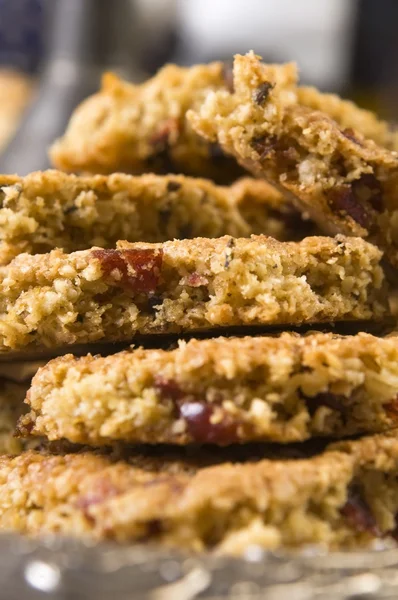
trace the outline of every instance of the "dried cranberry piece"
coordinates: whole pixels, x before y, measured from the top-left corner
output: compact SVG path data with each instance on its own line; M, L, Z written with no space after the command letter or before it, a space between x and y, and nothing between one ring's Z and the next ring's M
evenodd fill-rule
M167 184L167 191L169 192L173 192L178 191L182 186L180 185L182 184L177 181L170 180Z
M350 128L345 128L342 132L345 137L358 145L362 145L361 143L356 136L354 129Z
M172 379L166 379L159 375L155 379L154 386L158 391L161 398L170 400L174 402L176 412L179 418L184 419L188 431L194 442L202 444L211 443L222 445L228 445L239 441L238 428L240 423L224 412L220 407L213 404L209 404L182 390L178 383ZM219 411L220 420L213 424L211 420L216 410Z
M398 420L398 394L395 398L388 403L384 404L384 409L388 417L394 420Z
M149 141L152 146L161 147L161 149L166 148L170 143L170 139L172 135L177 135L179 131L179 124L177 118L169 118L161 124L159 128L152 136Z
M343 185L329 191L328 198L333 209L339 211L344 212L350 216L355 221L364 228L367 228L369 223L368 215L364 207L358 201L352 187L348 185Z
M35 427L34 419L32 420L29 415L30 414L26 414L19 417L18 421L15 428L14 437L27 437L31 434ZM31 392L32 391L28 390L26 395L25 402L30 404L30 400ZM4 378L0 378L0 385L4 384L7 380Z
M309 412L312 417L317 409L321 406L325 406L332 409L344 414L347 412L347 407L344 403L345 401L345 397L341 395L334 394L330 392L326 392L324 393L320 393L312 397L308 397L302 393L300 395L304 400L307 406Z
M272 83L268 82L264 82L254 91L253 95L253 99L255 103L261 106L263 106L268 99L270 92L273 88L274 86Z
M108 479L100 479L95 482L95 486L93 490L77 499L75 506L82 510L86 518L93 521L93 517L89 513L89 508L94 505L102 503L108 499L117 495L119 492L118 488Z
M179 409L181 417L185 420L189 434L196 443L211 443L223 445L228 445L239 441L238 431L238 422L230 417L229 415L223 414L221 420L216 423L212 423L211 419L216 409L213 405L198 401L189 401L180 404Z
M277 137L272 135L263 135L252 138L251 143L252 148L260 155L260 158L265 158L270 152L276 148L277 142Z
M381 533L376 521L366 501L360 488L357 484L353 483L348 490L347 500L344 506L340 510L341 514L347 521L350 527L354 528L357 532L367 532L375 536L380 536Z
M147 535L149 538L158 536L162 533L163 529L163 525L160 519L154 519L150 521L149 521L146 526L147 531Z
M383 201L383 192L381 183L373 174L369 173L363 175L352 183L352 188L354 193L357 198L363 198L365 201L369 202L374 210L380 213L384 210Z
M177 382L173 379L167 379L160 375L157 375L154 380L154 386L157 391L162 399L170 399L176 401L182 398L186 395L181 388Z
M127 249L123 250L103 249L99 249L92 252L93 257L99 259L106 277L111 278L113 285L118 285L129 291L137 293L154 293L158 285L162 263L162 250L142 249Z
M189 275L185 278L184 279L184 284L191 287L197 287L206 286L209 282L207 278L202 275L198 273L194 272Z

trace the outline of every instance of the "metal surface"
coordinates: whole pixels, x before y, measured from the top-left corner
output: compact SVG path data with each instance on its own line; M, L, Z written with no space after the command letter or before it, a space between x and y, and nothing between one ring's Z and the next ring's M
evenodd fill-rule
M227 598L238 600L349 600L397 599L398 595L398 550L386 547L364 553L323 553L316 549L311 549L300 555L266 553L256 547L249 548L245 560L211 557L184 556L169 552L159 552L138 547L123 548L110 545L86 546L72 540L50 539L38 542L17 536L0 536L0 598L10 600L45 598L49 600L142 600L189 600L197 598L205 600L219 600Z

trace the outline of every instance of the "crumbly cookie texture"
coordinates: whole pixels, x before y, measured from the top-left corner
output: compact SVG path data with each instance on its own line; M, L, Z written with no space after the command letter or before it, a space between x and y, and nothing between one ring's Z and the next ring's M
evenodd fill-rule
M71 252L97 246L108 248L114 246L118 240L160 242L176 238L181 239L201 236L213 238L228 234L237 237L244 237L254 233L262 233L284 240L299 239L315 229L311 222L302 220L281 194L264 181L246 178L229 187L216 186L209 181L181 176L161 176L153 175L133 176L116 173L109 176L80 177L55 171L33 173L25 177L0 176L0 264L6 264L21 252L44 253L56 248Z
M366 334L345 337L332 334L310 334L306 336L286 332L279 337L222 338L181 342L178 348L172 351L139 349L106 357L88 355L79 359L69 355L54 359L37 373L27 396L31 412L21 418L19 428L21 434L44 436L51 440L67 439L73 443L102 445L120 441L134 443L211 443L223 445L240 442L259 441L289 442L306 440L314 436L341 437L365 432L372 433L398 426L398 338L383 339Z
M107 341L129 340L136 334L177 333L245 325L269 325L382 319L386 314L387 296L380 262L381 254L377 248L359 238L308 237L300 242L279 242L270 237L254 236L248 239L225 236L217 239L198 238L154 244L121 242L116 249L93 249L66 254L59 250L43 255L20 254L9 265L0 267L0 351L20 350Z
M55 142L50 151L51 162L58 168L68 171L81 171L95 173L111 173L117 171L140 173L151 171L163 173L176 172L204 176L223 182L229 182L238 177L241 171L234 161L226 157L217 145L205 142L192 130L186 119L186 110L199 106L209 91L227 87L230 76L222 62L186 68L169 65L160 70L156 76L140 85L130 84L109 73L104 76L101 90L83 102L74 112L64 136Z
M323 98L319 103L326 113L300 102L300 94L288 95L284 86L275 79L275 66L269 69L252 52L245 56L237 56L234 63L233 92L226 90L209 93L199 110L190 112L188 117L195 130L209 140L218 141L226 152L235 156L239 162L251 171L285 190L302 210L307 211L323 231L368 238L382 248L393 265L398 267L398 204L396 192L398 181L398 154L382 147L352 128L342 128L343 117L338 117ZM307 103L311 106L311 93L307 91Z
M379 145L392 150L398 150L398 135L387 122L379 119L376 114L371 111L358 107L354 102L340 98L337 94L332 94L322 93L314 87L300 86L296 91L298 103L318 111L325 113L340 125L344 129L352 129L358 132L364 137L372 140Z
M52 532L75 536L130 542L155 543L175 548L241 555L252 544L271 549L319 544L332 549L366 547L379 538L395 540L398 505L398 439L395 434L365 438L332 447L320 455L309 459L268 459L246 464L224 464L199 470L195 473L147 472L121 461L114 463L108 458L90 453L50 456L30 451L16 458L0 457L0 528L34 535Z

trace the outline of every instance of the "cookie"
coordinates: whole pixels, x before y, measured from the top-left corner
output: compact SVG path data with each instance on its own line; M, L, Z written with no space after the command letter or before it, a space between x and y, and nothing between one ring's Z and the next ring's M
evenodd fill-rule
M398 136L396 131L385 121L380 119L374 112L358 107L354 102L340 98L337 94L322 93L316 87L298 86L296 92L297 98L297 102L302 105L327 114L330 117L339 124L342 129L352 129L364 137L373 140L377 144L391 150L398 150Z
M16 531L31 535L54 533L98 540L110 539L119 542L138 542L190 550L240 555L252 544L268 549L299 548L315 544L332 549L369 547L372 542L382 539L395 545L398 504L398 439L395 434L374 436L329 447L324 453L309 459L265 459L256 463L220 465L201 469L193 473L149 472L122 461L114 463L110 458L89 453L50 456L31 451L15 458L0 457L0 528L4 531Z
M186 111L199 105L209 91L226 87L230 80L223 63L216 62L208 65L199 65L188 68L169 65L160 70L156 76L140 85L130 84L109 73L104 76L101 90L86 100L75 110L64 136L55 142L50 151L51 162L60 170L99 173L109 173L120 171L134 173L153 172L164 173L175 172L208 177L223 183L236 179L242 172L233 160L227 158L217 145L207 143L193 132L185 117Z
M398 154L379 145L352 128L344 128L326 112L322 112L300 102L300 97L292 86L281 85L275 75L276 66L266 67L253 53L235 58L233 93L223 90L208 94L200 110L190 112L188 117L195 130L210 141L219 142L225 152L235 156L240 163L257 176L263 177L286 192L301 210L306 211L324 232L365 237L382 248L393 266L398 267L398 205L396 193L398 182ZM336 118L337 111L327 108L327 101L318 102ZM280 66L282 71L288 67Z
M398 426L398 338L378 338L364 333L345 337L332 334L311 334L304 336L285 332L279 337L222 338L181 342L178 348L170 351L137 349L105 357L88 355L79 359L70 354L51 361L35 375L26 400L32 410L20 419L19 430L23 434L44 436L51 440L66 439L74 443L104 445L120 441L130 443L214 444L227 445L240 442L264 441L288 443L318 436L342 437L362 433L372 433Z
M31 254L48 252L55 248L63 248L66 253L98 246L108 248L114 246L118 240L160 242L175 238L218 237L228 234L237 237L243 237L255 233L262 233L284 240L299 239L315 230L310 221L305 222L274 188L265 182L246 178L229 187L216 186L209 181L181 176L158 176L150 174L136 177L120 174L105 176L80 177L55 171L33 173L25 177L0 175L1 206L0 211L0 264L6 264L23 251Z
M53 348L67 345L130 340L137 334L177 333L221 329L233 326L283 325L342 321L379 320L387 316L387 295L380 263L381 253L377 248L359 238L308 237L300 242L279 242L270 237L254 236L248 239L225 236L215 239L198 238L154 244L120 242L116 250L95 248L70 254L57 250L41 255L20 254L9 265L0 267L0 350L3 355L11 351Z

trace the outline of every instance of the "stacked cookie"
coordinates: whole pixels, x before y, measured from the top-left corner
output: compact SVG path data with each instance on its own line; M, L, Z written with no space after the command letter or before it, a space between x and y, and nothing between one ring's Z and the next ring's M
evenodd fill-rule
M54 165L63 171L86 172L84 176L52 171L0 178L0 351L4 412L3 456L0 460L0 528L31 534L57 533L97 539L152 543L193 550L242 554L252 544L271 549L320 544L331 549L366 546L380 538L396 543L398 506L398 337L383 335L394 327L391 305L397 254L395 179L398 175L398 140L387 124L349 102L298 85L295 65L265 65L253 53L236 57L233 71L219 63L188 68L169 66L148 82L136 87L107 74L102 91L78 107L65 134L50 150ZM16 425L17 439L5 434Z

